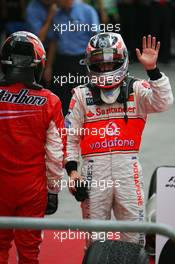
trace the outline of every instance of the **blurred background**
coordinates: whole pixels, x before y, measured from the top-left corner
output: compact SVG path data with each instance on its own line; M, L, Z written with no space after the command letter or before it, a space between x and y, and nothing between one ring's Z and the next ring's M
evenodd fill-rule
M86 74L86 69L78 63L83 58L85 49L89 39L96 32L91 30L80 30L75 28L78 24L99 25L104 24L106 30L111 31L113 26L113 31L121 33L128 49L130 60L130 64L137 62L135 51L136 48L141 48L143 35L151 34L157 37L161 42L161 47L159 57L159 62L167 65L175 61L175 0L82 0L0 0L0 45L9 34L19 30L25 30L30 31L39 36L45 47L47 52L47 62L45 71L43 77L42 84L60 97L63 105L63 113L66 115L71 96L71 89L82 82L77 80L70 86L60 84L60 81L55 81L54 76L62 76L67 74L68 72L74 76ZM60 34L60 25L71 23L72 27Z
M117 32L121 34L125 42L129 52L130 64L137 63L135 48L141 48L143 35L151 34L157 37L161 42L161 47L159 57L159 62L168 65L175 62L175 0L81 0L0 0L0 46L9 34L19 30L25 30L30 31L37 35L44 44L47 54L47 59L46 68L42 80L42 84L47 88L60 97L63 108L63 114L66 115L68 110L69 104L72 94L71 92L72 88L85 82L77 76L86 76L86 67L79 64L79 62L84 56L85 49L90 38L100 29ZM61 75L68 79L68 75L77 77L74 82L68 82L66 78L65 84L60 81ZM79 25L90 25L84 30L77 27ZM69 23L71 27L67 28L64 32L60 32L61 24L65 30ZM91 25L97 25L96 30L92 30Z
M125 41L133 61L135 60L135 48L140 46L141 42L141 37L150 33L154 35L161 40L162 47L161 48L160 61L167 63L171 62L171 60L175 59L175 54L173 50L173 39L175 36L175 0L83 0L75 0L75 2L83 2L90 5L96 10L100 20L100 23L113 24L120 23L120 31ZM56 10L55 5L59 8L61 0L0 0L0 42L1 44L5 37L14 32L20 30L29 30L40 36L43 42L48 36L43 37L40 30L46 21L47 15L54 18L58 10ZM45 9L45 14L39 24L39 17L44 13L42 9ZM49 30L54 27L51 22L46 33L48 35ZM39 2L42 8L38 8L36 13L34 6L39 7ZM30 13L32 5L34 13ZM39 25L32 25L36 22ZM70 0L66 0L64 2L70 2ZM35 16L34 21L31 19Z

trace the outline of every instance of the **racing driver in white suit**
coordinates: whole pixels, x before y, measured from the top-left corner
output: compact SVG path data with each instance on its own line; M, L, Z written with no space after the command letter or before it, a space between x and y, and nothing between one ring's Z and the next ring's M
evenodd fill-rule
M157 42L155 37L143 37L142 50L136 49L137 58L144 67L147 72L149 79L148 81L131 78L128 74L128 56L127 49L120 34L112 33L101 33L92 37L89 42L86 51L85 63L89 72L90 80L88 84L75 88L71 102L69 111L66 117L67 136L66 155L65 159L67 172L70 177L70 182L73 183L77 180L88 182L88 193L89 197L82 202L82 206L83 218L106 220L111 219L111 211L113 210L115 218L119 220L138 221L144 221L144 200L142 170L139 162L138 155L142 134L147 118L147 114L167 111L173 103L173 97L169 79L165 74L159 71L156 64L160 47L160 42ZM122 240L138 243L144 245L144 234L122 233L120 236ZM81 174L77 171L80 155L83 157ZM70 189L73 193L77 190L72 183Z

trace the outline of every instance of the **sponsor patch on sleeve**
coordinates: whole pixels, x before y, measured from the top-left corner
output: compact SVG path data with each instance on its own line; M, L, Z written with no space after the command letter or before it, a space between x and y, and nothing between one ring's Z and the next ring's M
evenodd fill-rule
M74 108L76 101L75 99L71 99L69 107L70 111L71 110Z
M86 100L86 104L89 105L87 106L94 105L94 102L92 97L87 97Z
M71 121L66 118L65 119L65 127L67 128L71 128Z

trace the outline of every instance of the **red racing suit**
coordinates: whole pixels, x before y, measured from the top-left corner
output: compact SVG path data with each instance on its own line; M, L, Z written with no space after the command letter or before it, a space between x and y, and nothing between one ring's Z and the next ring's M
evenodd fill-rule
M128 123L124 119L124 111L123 104L116 102L112 104L103 104L99 106L94 104L92 94L87 86L79 87L75 88L73 97L70 104L70 108L65 120L68 129L67 133L66 156L66 165L67 171L75 170L80 156L80 149L83 160L81 174L88 182L89 192L89 198L82 203L83 218L107 220L111 218L111 212L113 208L115 218L119 220L138 221L143 221L144 217L144 199L142 170L138 156L142 134L147 118L147 114L151 113L160 112L168 110L173 101L173 97L168 77L162 73L161 77L157 80L147 82L143 80L138 80L133 83L133 91L130 95L127 102L127 106ZM144 242L144 234L136 234L122 233L120 239L143 244Z
M63 128L64 124L60 100L52 93L46 89L37 90L27 89L22 83L13 85L0 87L0 144L1 148L0 153L0 216L40 217L44 217L47 201L47 191L58 193L58 188L56 183L63 175L63 144L59 133L59 129ZM11 246L11 242L14 238L18 253L19 264L38 264L39 246L42 240L40 231L30 230L0 230L0 263L8 264L8 252Z

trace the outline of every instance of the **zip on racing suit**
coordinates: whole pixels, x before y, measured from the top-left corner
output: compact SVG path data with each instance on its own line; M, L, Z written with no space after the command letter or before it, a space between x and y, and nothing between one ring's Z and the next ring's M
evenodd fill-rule
M149 82L142 80L138 80L133 83L133 90L130 94L127 101L127 109L128 123L124 120L125 111L123 104L116 102L110 105L105 103L99 106L94 104L94 102L91 91L86 85L75 88L69 111L65 121L68 128L66 151L66 168L69 175L71 171L77 170L77 164L79 163L80 149L83 160L81 174L88 182L89 190L89 198L82 203L82 208L83 218L106 220L111 218L111 210L113 209L115 218L119 220L140 221L144 221L144 200L142 171L138 156L142 135L148 114L162 112L168 110L173 101L173 97L168 77L161 73L157 69L148 72L150 78ZM120 239L143 244L144 244L144 234L122 233Z

